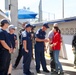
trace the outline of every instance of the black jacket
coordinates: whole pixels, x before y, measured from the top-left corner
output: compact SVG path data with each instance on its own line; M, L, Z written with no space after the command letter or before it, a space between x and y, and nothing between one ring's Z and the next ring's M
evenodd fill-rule
M26 29L21 29L19 33L19 44L22 45L22 37L21 39L22 32Z
M76 32L73 37L72 43L72 47L76 47Z

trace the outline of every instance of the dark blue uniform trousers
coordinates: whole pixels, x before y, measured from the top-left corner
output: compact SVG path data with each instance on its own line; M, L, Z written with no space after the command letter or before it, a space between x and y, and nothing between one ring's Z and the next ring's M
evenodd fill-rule
M0 54L0 75L7 75L8 73L9 66L11 57L10 53L6 50L4 51Z
M35 56L36 66L36 70L39 70L40 68L40 62L42 65L43 70L44 70L48 69L46 67L46 62L44 52L44 50L40 50L36 49L38 50L35 49Z
M22 58L22 45L20 45L20 46L17 58L15 62L15 65L13 66L17 67L19 63L21 58Z
M28 52L28 53L24 51L24 48L22 54L23 52L23 70L24 74L29 75L30 75L30 71L28 70L30 70L30 66L31 60L32 52Z

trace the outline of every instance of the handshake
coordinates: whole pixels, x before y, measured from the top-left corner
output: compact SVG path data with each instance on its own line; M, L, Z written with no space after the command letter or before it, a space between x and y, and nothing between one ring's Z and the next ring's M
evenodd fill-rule
M49 40L48 39L44 39L44 42L49 42Z

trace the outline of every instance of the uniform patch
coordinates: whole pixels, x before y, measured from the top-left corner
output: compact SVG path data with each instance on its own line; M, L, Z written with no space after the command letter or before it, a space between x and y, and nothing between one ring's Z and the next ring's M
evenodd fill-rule
M2 32L2 29L0 27L0 32Z
M40 29L38 29L36 33L37 34L39 34Z
M26 31L23 31L22 33L22 37L26 37L27 36Z

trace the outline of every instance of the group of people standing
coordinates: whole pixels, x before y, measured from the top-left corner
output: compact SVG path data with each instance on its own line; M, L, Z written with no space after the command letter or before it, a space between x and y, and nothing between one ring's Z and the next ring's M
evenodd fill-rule
M12 65L12 58L11 54L14 53L15 50L17 45L17 36L14 34L16 29L14 25L10 25L9 21L5 19L3 19L2 21L1 19L1 23L0 34L0 75L11 75ZM6 31L8 28L8 32ZM10 61L11 61L11 62L10 63Z
M45 31L49 28L48 23L44 23L42 27L36 31L35 36L35 46L34 44L35 48L34 46L35 51L34 54L35 52L35 57L36 67L36 71L37 73L41 73L40 68L40 63L42 66L43 71L48 73L51 72L47 69L46 64L45 55L44 54L46 45L44 44L48 42L49 42L50 46L50 52L52 52L53 58L53 62L54 60L53 65L54 63L54 68L51 69L52 72L58 74L64 74L62 66L60 62L59 61L59 51L60 53L62 39L60 30L57 25L57 24L54 25L52 29L49 33L48 36L49 34L48 38L45 37L46 33ZM22 33L22 41L23 47L22 51L23 55L23 69L24 75L32 75L32 73L30 71L30 66L32 54L32 44L31 33L30 33L32 26L30 24L26 24L25 27L25 29ZM51 66L52 68L52 65Z
M45 37L46 33L46 30L49 28L48 23L44 23L42 27L36 31L34 39L35 41L34 47L35 51L34 50L35 56L36 68L36 72L39 73L41 73L40 68L40 63L42 66L43 71L48 73L51 72L47 69L46 64L45 56L44 54L46 45L44 44L48 42L49 42L50 52L51 57L53 60L51 62L51 71L54 73L58 74L60 70L60 74L64 74L62 66L60 62L59 61L59 54L61 46L61 40L62 42L61 34L60 30L57 24L58 23L55 23L51 31L49 32L48 37L48 38ZM17 38L15 34L14 33L15 27L13 26L9 26L9 29L10 32L9 34L6 30L8 28L9 22L6 20L2 20L1 22L0 37L0 75L10 75L12 74L8 74L8 71L10 63L11 55L9 54L13 53L17 45ZM17 58L15 63L13 67L14 68L16 68L22 56L23 56L23 71L24 75L33 75L35 74L30 71L30 67L32 56L32 38L31 31L33 27L31 24L24 24L23 29L20 34L20 46L18 58ZM12 30L10 30L10 29L14 29Z

